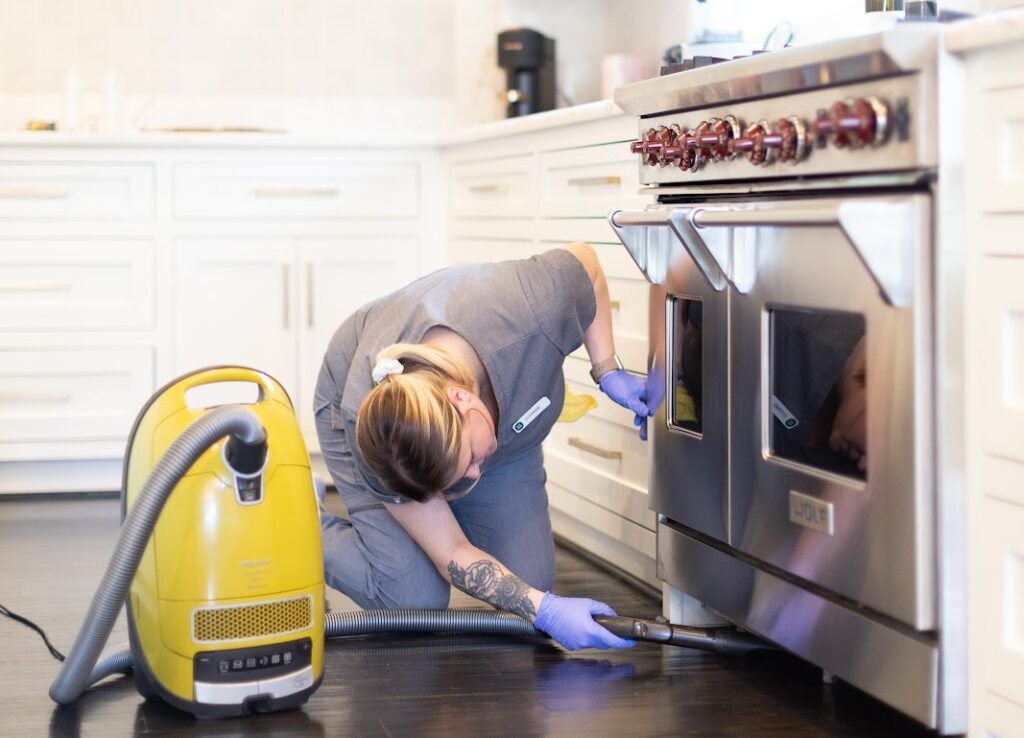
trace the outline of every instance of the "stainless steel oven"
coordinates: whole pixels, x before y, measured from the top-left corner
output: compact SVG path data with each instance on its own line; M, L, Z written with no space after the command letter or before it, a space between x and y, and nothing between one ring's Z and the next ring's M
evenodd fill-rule
M632 144L651 205L640 211L614 211L609 221L651 284L650 384L657 410L651 435L650 501L658 516L658 572L669 586L696 598L725 617L799 654L945 733L963 729L964 695L956 689L963 663L963 613L948 593L960 585L944 577L943 556L962 555L963 540L943 534L943 484L957 472L940 453L936 424L944 395L939 346L958 330L936 293L956 259L940 258L935 232L938 184L936 54L934 30L917 28L731 62L620 88L619 106L640 116L640 138Z

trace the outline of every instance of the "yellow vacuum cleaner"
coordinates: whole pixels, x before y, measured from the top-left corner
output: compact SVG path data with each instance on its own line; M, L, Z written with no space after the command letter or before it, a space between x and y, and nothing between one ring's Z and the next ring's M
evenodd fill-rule
M76 643L50 693L60 703L93 681L78 661L94 664L123 601L126 606L133 668L139 691L204 718L288 709L305 703L322 680L325 600L318 507L309 459L290 401L283 387L266 374L242 367L214 367L185 375L159 390L140 412L129 439L122 489L122 532L117 551ZM196 387L223 382L251 382L260 389L256 402L242 406L189 407L185 394ZM91 644L90 653L78 657L79 643Z
M309 459L290 400L282 386L265 373L242 367L211 367L182 376L159 390L145 405L132 428L125 460L122 493L122 527L111 560L73 645L48 693L61 706L74 702L88 687L113 674L133 672L139 690L147 699L156 697L199 717L224 717L291 708L304 704L322 681L324 638L381 633L468 633L535 637L542 635L529 620L508 612L484 610L385 610L325 613L323 566L318 507ZM597 620L619 636L726 653L744 653L769 646L731 628L697 629L635 618L598 616ZM250 382L260 388L256 403L190 408L187 391L220 382ZM131 649L99 659L122 605L126 606Z

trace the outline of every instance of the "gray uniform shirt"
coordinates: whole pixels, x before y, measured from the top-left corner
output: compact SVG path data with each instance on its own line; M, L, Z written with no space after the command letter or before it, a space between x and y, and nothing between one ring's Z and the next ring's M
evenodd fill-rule
M432 326L446 326L472 344L489 374L499 413L496 425L497 451L482 465L483 474L543 442L560 413L564 398L563 358L580 346L596 311L594 288L582 263L569 251L557 249L523 260L454 267L437 271L361 308L339 327L328 346L316 390L314 411L330 407L332 427L345 432L357 473L350 476L383 502L402 503L408 501L385 488L365 464L354 441L356 416L361 402L373 386L372 373L378 351L395 342L418 343ZM529 417L546 399L547 405L527 423Z

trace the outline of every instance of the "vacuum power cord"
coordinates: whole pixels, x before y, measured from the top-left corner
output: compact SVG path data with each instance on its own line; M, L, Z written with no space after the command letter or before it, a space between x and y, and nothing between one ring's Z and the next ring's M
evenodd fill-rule
M12 619L36 631L41 637L52 656L59 661L65 661L65 655L53 646L44 630L33 622L22 616L17 614L0 603L0 614Z

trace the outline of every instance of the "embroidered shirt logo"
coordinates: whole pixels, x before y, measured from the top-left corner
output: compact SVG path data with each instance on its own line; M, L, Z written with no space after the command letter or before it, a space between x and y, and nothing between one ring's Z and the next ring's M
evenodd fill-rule
M551 403L548 397L544 396L538 400L535 404L514 423L512 427L513 431L517 434L521 432L542 412L548 407Z

